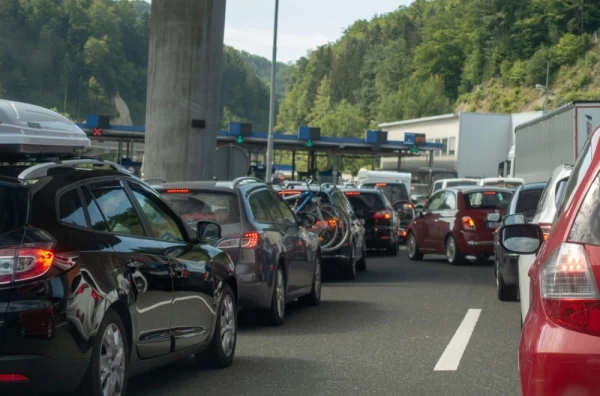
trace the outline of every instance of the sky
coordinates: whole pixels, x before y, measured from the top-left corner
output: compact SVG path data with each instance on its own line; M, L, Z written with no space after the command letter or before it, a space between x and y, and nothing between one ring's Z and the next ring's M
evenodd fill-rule
M359 19L370 19L375 15L393 11L402 5L409 5L412 0L279 0L278 61L287 62L294 61L305 55L308 50L338 39L346 28ZM227 0L225 43L236 48L271 59L272 51L274 12L274 0Z
M393 11L402 5L409 5L412 0L279 0L278 60L285 63L295 61L306 54L308 50L338 39L346 28L359 19L369 19L376 15ZM275 0L227 0L225 43L235 48L271 59L272 55L274 11Z

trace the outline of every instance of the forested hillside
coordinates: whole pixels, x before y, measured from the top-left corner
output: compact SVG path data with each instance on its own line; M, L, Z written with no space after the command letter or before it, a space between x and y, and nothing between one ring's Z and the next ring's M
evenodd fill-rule
M278 130L293 131L300 125L320 126L327 135L361 135L366 128L379 122L406 119L450 112L459 109L507 112L541 107L543 92L535 90L535 84L545 84L547 59L550 59L550 108L568 100L600 98L600 55L595 35L600 25L600 10L597 0L416 0L410 6L382 16L355 22L336 43L320 47L297 62L289 72L288 94L280 109Z
M64 112L76 120L82 120L88 112L92 112L118 116L114 98L118 95L127 103L133 124L144 124L145 116L150 8L147 2L140 0L0 0L0 97L37 104ZM248 63L249 56L226 46L224 56L222 102L224 123L230 120L252 121L256 130L266 130L268 121L269 89ZM261 62L259 57L252 57L256 69L270 68L270 61ZM279 84L283 93L286 84L282 80Z

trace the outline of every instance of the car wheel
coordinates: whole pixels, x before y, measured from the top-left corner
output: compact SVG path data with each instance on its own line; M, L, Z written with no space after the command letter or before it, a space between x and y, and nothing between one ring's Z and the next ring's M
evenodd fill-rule
M215 368L224 368L229 367L232 363L234 358L237 340L237 307L235 297L229 285L224 283L219 303L216 318L215 328L208 350L195 354L195 358L200 365Z
M452 265L459 265L463 263L465 259L464 255L461 253L457 243L454 237L451 234L446 241L446 254L448 263Z
M496 278L497 296L500 301L516 301L517 297L517 285L507 285L505 284L497 263L496 261L495 268L496 274Z
M423 254L419 251L417 243L416 238L413 233L409 233L407 240L407 247L406 247L408 258L413 261L418 261L422 260L423 256Z
M363 250L361 258L357 263L357 271L361 271L362 272L366 271L367 267L367 253L366 244L363 244Z
M286 304L285 306L286 298L286 286L284 274L282 268L278 266L275 275L271 307L265 313L265 321L268 325L279 326L284 323Z
M314 266L315 270L313 275L313 279L311 293L300 298L300 302L306 305L316 306L319 305L321 297L322 280L321 267L321 260L318 255L315 260Z
M126 394L128 369L128 349L126 332L122 322L118 314L110 308L106 313L105 317L97 332L98 336L95 339L91 359L87 373L82 382L78 393L93 396L116 396Z
M355 247L353 244L350 258L347 261L342 269L342 275L343 279L350 280L352 280L356 278L357 264L355 254Z

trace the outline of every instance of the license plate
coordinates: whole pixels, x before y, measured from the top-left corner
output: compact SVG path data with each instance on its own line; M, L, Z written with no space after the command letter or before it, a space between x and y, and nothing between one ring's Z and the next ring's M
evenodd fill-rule
M495 229L499 227L500 227L501 222L496 222L486 221L486 226L487 228L491 228Z

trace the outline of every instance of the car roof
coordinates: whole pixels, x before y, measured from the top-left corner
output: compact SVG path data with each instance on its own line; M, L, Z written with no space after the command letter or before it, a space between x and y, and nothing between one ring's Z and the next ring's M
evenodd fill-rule
M538 182L540 183L532 183L524 184L518 188L522 189L520 190L522 191L541 190L542 190L546 187L547 183L543 182Z
M438 190L436 193L440 191L452 191L466 193L492 191L502 192L513 193L513 190L505 188L489 186L454 186Z
M349 187L340 189L344 192L349 192L366 193L373 193L377 194L382 195L382 191L376 188L363 188Z

